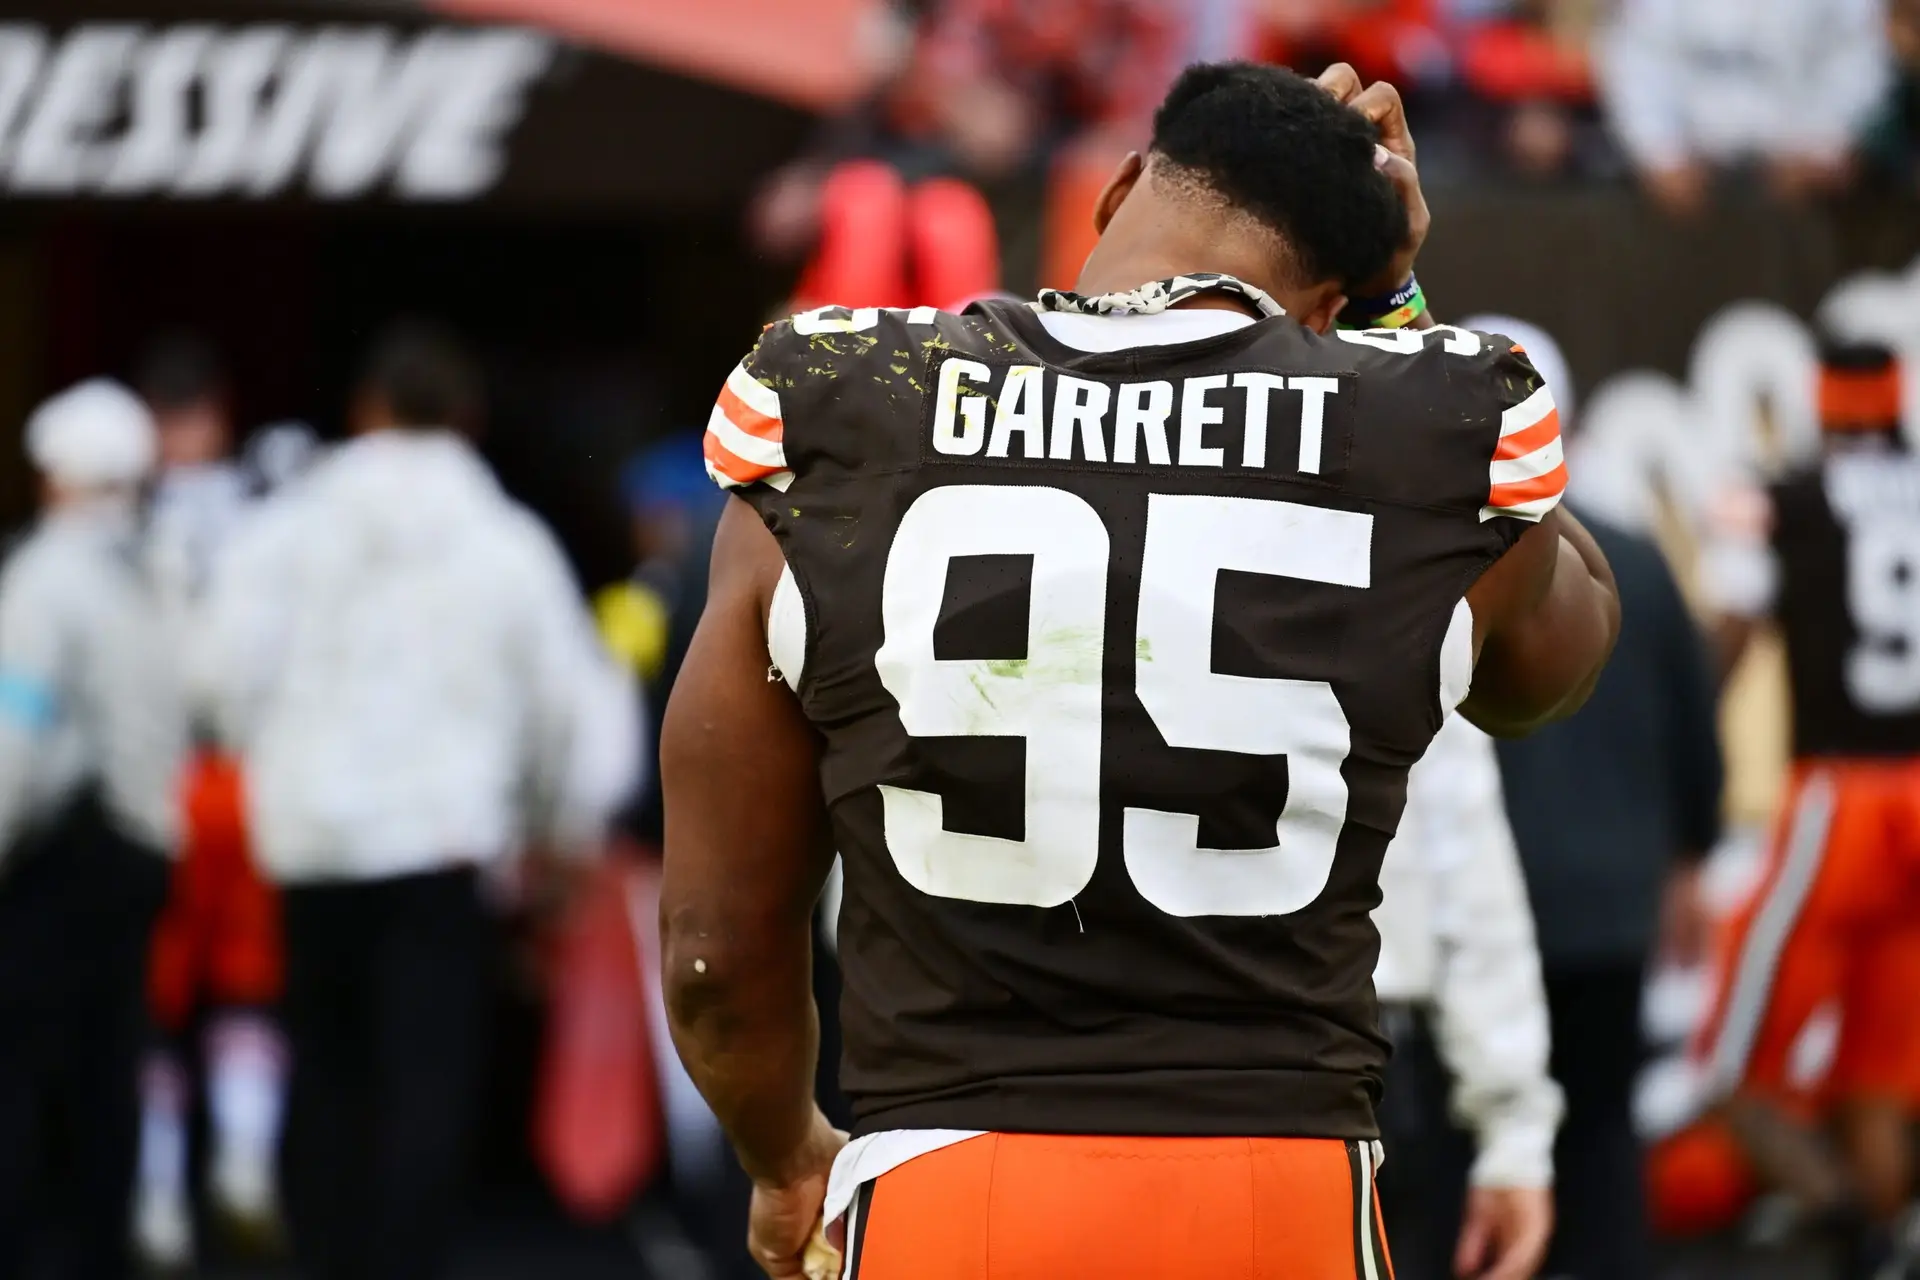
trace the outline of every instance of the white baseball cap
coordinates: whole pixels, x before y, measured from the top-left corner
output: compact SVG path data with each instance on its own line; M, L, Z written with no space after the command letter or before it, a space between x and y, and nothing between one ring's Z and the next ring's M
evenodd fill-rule
M29 418L26 429L26 452L34 466L52 480L78 489L137 484L153 470L157 455L157 431L151 414L141 400L122 384L108 379L93 379L79 384L48 399Z

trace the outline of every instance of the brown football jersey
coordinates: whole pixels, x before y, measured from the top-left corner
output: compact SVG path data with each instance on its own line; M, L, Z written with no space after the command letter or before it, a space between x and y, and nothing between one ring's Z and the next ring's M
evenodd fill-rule
M1920 754L1920 459L1908 454L1843 454L1784 478L1771 489L1774 518L1773 543L1780 575L1777 609L1788 651L1795 755L1830 757L1906 756Z
M824 309L771 326L722 392L706 444L714 477L755 507L782 547L805 620L796 693L824 742L821 779L847 882L839 920L845 1048L841 1079L864 1132L903 1127L1144 1134L1370 1137L1385 1053L1372 992L1378 869L1404 804L1407 773L1467 685L1473 661L1467 587L1559 499L1565 476L1552 401L1525 357L1506 339L1448 329L1316 335L1281 315L1192 342L1088 353L1050 335L1040 309L1110 310L1110 302L1049 293L1040 304L989 303L965 312ZM1198 276L1150 286L1127 304L1151 310L1209 288L1265 298L1226 278Z

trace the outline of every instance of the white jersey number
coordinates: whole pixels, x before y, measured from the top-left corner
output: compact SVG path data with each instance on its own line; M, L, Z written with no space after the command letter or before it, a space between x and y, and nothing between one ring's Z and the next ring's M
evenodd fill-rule
M884 639L875 664L909 735L1026 737L1026 837L1016 840L947 831L939 795L883 785L887 845L904 878L928 894L974 901L1051 907L1083 890L1097 863L1101 800L1102 696L1109 538L1097 511L1071 492L1045 487L970 485L932 489L909 508L891 547L883 588ZM1220 675L1210 671L1215 585L1222 568L1362 588L1368 586L1372 517L1279 501L1208 496L1151 495L1134 650L1137 694L1169 746L1288 757L1289 793L1271 848L1215 851L1198 845L1199 816L1128 807L1123 822L1125 865L1139 892L1157 907L1175 916L1287 914L1309 905L1326 886L1348 801L1341 769L1349 751L1349 725L1330 686L1324 682ZM1015 660L936 660L932 640L951 558L991 554L1031 555L1033 562L1027 657Z
M1861 638L1847 659L1846 680L1850 694L1863 710L1880 714L1900 714L1920 708L1920 521L1893 518L1865 521L1853 526L1848 546L1848 607Z

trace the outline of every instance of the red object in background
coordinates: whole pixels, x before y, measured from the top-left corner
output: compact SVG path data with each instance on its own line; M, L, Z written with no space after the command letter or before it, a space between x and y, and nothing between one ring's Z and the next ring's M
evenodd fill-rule
M203 750L192 759L182 779L183 837L167 904L156 925L150 953L149 1002L156 1021L165 1031L181 1031L200 1003L226 1008L267 1006L279 1000L284 977L284 958L278 894L254 868L246 830L243 780L237 760L216 752Z
M1039 284L1043 287L1072 289L1098 238L1093 222L1095 203L1125 152L1090 142L1063 149L1051 166L1045 207Z
M1586 48L1564 42L1536 24L1499 21L1448 25L1430 0L1387 0L1349 14L1331 6L1317 21L1291 34L1264 29L1255 41L1255 57L1288 65L1319 60L1351 62L1364 80L1387 79L1406 88L1455 72L1476 95L1495 102L1555 101L1581 104L1592 100L1594 90L1591 64Z
M980 192L968 183L952 178L933 178L915 185L908 197L906 245L917 303L946 308L996 289L999 285L999 250L992 214Z
M1647 1179L1652 1222L1657 1234L1668 1237L1687 1238L1715 1233L1733 1226L1752 1204L1759 1189L1750 1163L1730 1130L1718 1120L1703 1120L1657 1142L1650 1153Z
M1491 23L1468 30L1460 42L1459 55L1463 77L1477 95L1498 102L1524 102L1544 99L1572 103L1591 102L1594 92L1591 62L1585 48L1565 44L1540 28L1518 23Z
M877 160L856 160L838 165L822 185L819 242L795 292L796 310L823 305L854 307L948 306L998 288L1000 253L991 213L977 189L954 178L935 178L908 187L895 169Z
M597 865L568 913L552 957L549 1017L533 1113L535 1158L562 1204L583 1221L606 1221L621 1212L657 1171L665 1151L650 1023L651 994L641 958L651 952L640 937L636 913L655 910L658 872L651 859L615 853Z
M1448 55L1432 0L1384 0L1349 13L1342 5L1326 4L1317 16L1288 32L1264 27L1254 39L1254 58L1310 71L1314 62L1350 61L1364 80L1389 79L1405 88L1447 67Z
M822 111L849 105L867 93L882 68L885 22L881 0L689 0L647 3L640 0L428 0L431 8L472 20L516 22L543 27L608 52L658 64Z
M795 291L799 309L823 305L895 307L905 305L908 297L904 240L907 201L905 185L896 170L878 161L864 160L839 164L823 183L820 196L818 244Z

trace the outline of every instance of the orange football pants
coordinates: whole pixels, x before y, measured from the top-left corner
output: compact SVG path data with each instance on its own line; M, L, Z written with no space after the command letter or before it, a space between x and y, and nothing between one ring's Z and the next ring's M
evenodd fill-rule
M169 899L156 925L151 945L148 988L150 1008L157 1024L168 1033L182 1031L201 1002L219 1006L256 1006L277 1003L283 985L283 958L278 896L253 865L245 821L243 782L237 760L206 750L191 759L182 782L183 834L179 859L173 871Z
M849 1243L849 1275L859 1280L1062 1280L1069 1277L1131 1280L1205 1276L1206 1280L1391 1280L1392 1274L1372 1185L1373 1144L1311 1139L1171 1138L986 1134L911 1160L863 1187Z
M1920 880L1920 760L1808 760L1796 766L1787 803L1772 841L1767 872L1752 898L1730 919L1716 955L1716 1008L1696 1048L1717 1090L1746 1092L1818 1114L1827 1102L1850 1097L1893 1097L1920 1103ZM1813 1085L1794 1079L1794 1048L1811 1015L1829 1003L1838 1006L1841 1028L1831 1070Z

